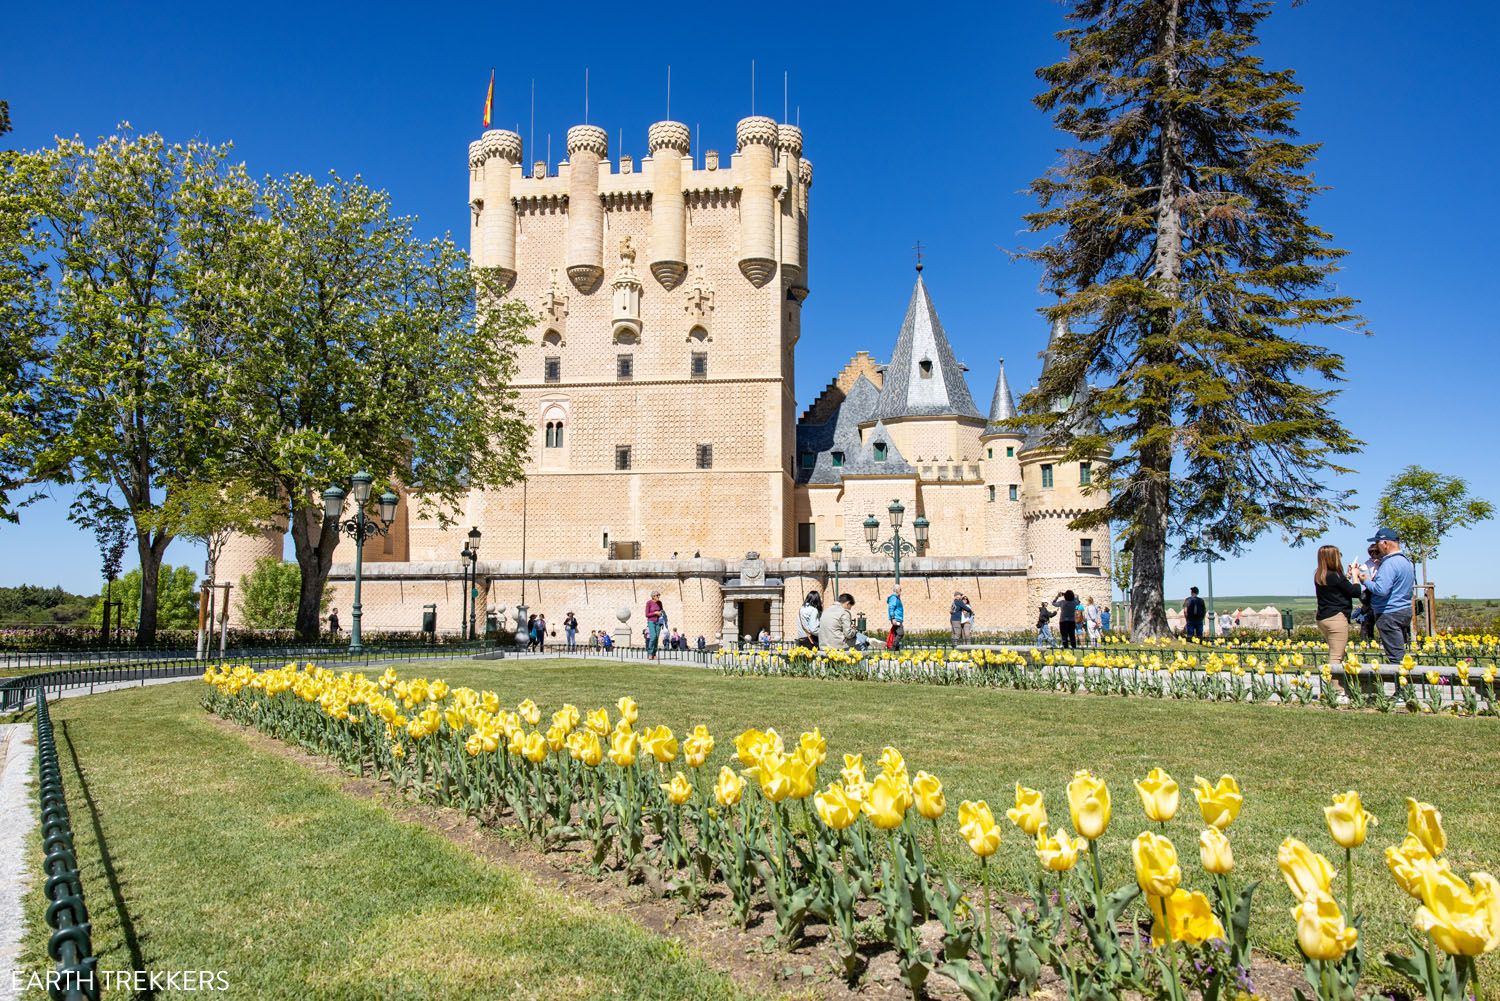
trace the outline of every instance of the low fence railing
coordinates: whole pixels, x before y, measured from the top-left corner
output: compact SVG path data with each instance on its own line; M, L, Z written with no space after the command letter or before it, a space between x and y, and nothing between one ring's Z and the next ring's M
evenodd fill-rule
M48 986L51 997L65 1001L98 1001L97 961L92 948L89 919L74 844L72 827L63 787L59 757L45 692L38 688L35 699L38 766L38 789L43 852L44 893L49 903L44 918L52 931L48 941L48 955L58 964Z

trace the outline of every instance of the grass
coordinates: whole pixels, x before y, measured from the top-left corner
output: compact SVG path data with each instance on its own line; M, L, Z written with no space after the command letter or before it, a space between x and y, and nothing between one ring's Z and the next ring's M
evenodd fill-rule
M869 769L885 743L900 748L912 770L927 769L943 779L951 814L962 799L987 799L998 815L1012 803L1016 781L1044 790L1054 824L1067 823L1064 787L1074 770L1088 767L1107 780L1113 795L1114 818L1100 846L1117 882L1130 879L1129 841L1148 826L1131 782L1159 764L1177 778L1183 789L1181 810L1169 829L1190 881L1204 888L1195 843L1202 825L1189 789L1195 773L1214 781L1222 772L1238 777L1247 803L1229 832L1237 860L1236 880L1260 879L1254 924L1257 945L1284 957L1296 956L1290 897L1275 865L1277 846L1293 834L1330 857L1343 876L1343 856L1327 834L1322 808L1334 793L1355 787L1381 823L1356 857L1357 889L1368 938L1383 949L1400 943L1415 904L1396 887L1386 870L1382 850L1404 836L1406 795L1433 802L1443 811L1452 865L1459 872L1500 871L1500 783L1500 731L1492 720L1329 712L1320 710L856 682L724 677L703 669L591 663L498 661L423 665L427 676L495 691L509 704L530 696L549 711L568 701L586 710L629 694L641 704L641 725L665 722L680 734L693 724L706 723L719 740L711 769L731 755L733 737L747 727L774 726L786 736L820 726L834 765L844 752L863 753ZM1020 888L1035 859L1019 832L1008 827L998 870L1011 888ZM975 880L978 871L956 837L956 821L944 817L948 858L962 860Z
M398 822L381 807L342 792L335 782L214 726L198 704L200 685L187 682L55 702L52 709L101 970L224 970L230 997L265 999L595 998L728 999L741 996L737 988L675 942L538 884L516 870L489 864L420 826ZM22 969L47 970L40 879L31 895L31 927Z

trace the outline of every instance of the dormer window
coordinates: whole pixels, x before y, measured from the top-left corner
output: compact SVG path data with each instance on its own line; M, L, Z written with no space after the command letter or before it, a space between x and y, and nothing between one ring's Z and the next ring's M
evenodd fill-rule
M887 455L887 445L884 441L874 442L873 451L873 459L877 462L882 462L886 461Z
M919 374L921 379L931 379L933 371L933 364L931 359L924 358L919 361Z
M834 451L831 455L832 467L841 467L844 463L844 453L841 451Z

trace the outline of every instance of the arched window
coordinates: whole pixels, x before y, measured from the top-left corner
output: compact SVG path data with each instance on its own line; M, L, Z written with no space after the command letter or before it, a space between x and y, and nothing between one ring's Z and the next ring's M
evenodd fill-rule
M688 340L702 344L708 340L708 334L706 328L701 325L696 325L691 328L688 336Z
M564 421L548 421L545 426L545 448L563 448L564 430Z
M545 346L552 347L560 346L562 342L561 334L555 329L548 329L544 334L542 338L542 342Z

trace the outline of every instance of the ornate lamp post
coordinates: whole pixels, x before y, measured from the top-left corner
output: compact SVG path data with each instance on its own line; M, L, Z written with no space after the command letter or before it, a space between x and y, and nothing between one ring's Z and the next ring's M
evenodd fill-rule
M839 575L842 552L842 545L836 541L831 548L834 567L834 600L837 601L840 593L839 579Z
M901 559L903 555L916 555L927 545L930 524L925 517L919 516L912 522L916 539L915 544L902 537L900 530L903 524L905 508L898 498L887 507L892 529L892 537L884 543L878 542L880 527L879 520L871 513L863 522L865 536L871 552L889 555L894 561L894 583L899 586L901 578Z
M482 532L476 527L472 527L467 536L467 542L461 553L461 557L465 564L465 595L467 611L467 639L474 640L476 631L477 601L478 594L477 583L477 562Z
M362 555L365 540L373 536L387 536L400 499L389 490L382 493L378 500L379 522L370 519L365 516L365 506L369 501L373 483L373 476L364 470L352 476L351 489L347 495L354 501L355 516L338 524L339 531L351 538L356 544L354 597L351 617L352 621L349 648L351 653L362 653L361 617ZM346 492L338 486L332 486L323 492L325 521L337 522L341 518Z

